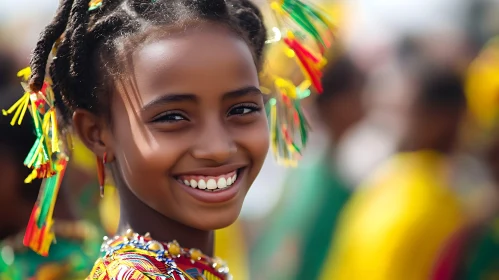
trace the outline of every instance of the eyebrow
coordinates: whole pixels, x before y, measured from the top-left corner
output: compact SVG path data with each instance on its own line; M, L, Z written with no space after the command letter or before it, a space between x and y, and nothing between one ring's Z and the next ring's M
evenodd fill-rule
M243 88L228 92L224 94L223 99L234 99L239 97L243 97L249 95L261 95L262 93L260 89L256 87L252 86L248 86Z
M165 94L149 102L142 107L142 111L146 111L151 108L170 103L189 101L197 101L198 99L196 95L191 93L168 93L170 94ZM228 92L223 95L222 99L226 100L227 99L233 99L250 95L261 95L262 93L260 89L254 86L246 87L231 91Z

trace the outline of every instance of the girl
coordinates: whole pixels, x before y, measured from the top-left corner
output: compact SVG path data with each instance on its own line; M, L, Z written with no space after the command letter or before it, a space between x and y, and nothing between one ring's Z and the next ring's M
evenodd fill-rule
M229 279L228 269L222 261L211 257L213 246L213 230L228 226L236 220L246 194L262 165L268 149L268 128L258 76L266 35L260 12L249 0L105 0L101 1L63 0L53 22L44 30L34 52L31 64L32 74L28 84L32 93L43 91L46 65L50 51L56 42L56 54L49 68L56 106L64 121L74 129L83 143L93 152L110 173L119 191L121 217L119 231L122 235L106 240L102 247L106 255L98 260L88 279Z

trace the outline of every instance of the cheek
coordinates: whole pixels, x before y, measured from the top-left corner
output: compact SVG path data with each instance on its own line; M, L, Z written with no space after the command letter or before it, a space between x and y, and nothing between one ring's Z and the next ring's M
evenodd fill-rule
M182 154L183 148L181 147L183 142L165 136L160 133L150 130L136 115L127 113L127 110L122 110L118 109L115 113L113 134L114 142L113 149L117 161L120 167L122 176L126 184L135 191L138 185L141 190L136 190L145 194L147 191L140 191L147 186L156 185L152 182L167 182L167 176L168 172Z
M257 174L266 158L269 148L269 131L267 121L267 119L264 114L260 119L249 127L241 128L236 131L235 136L236 142L244 149L248 152L254 166L255 172L256 170Z

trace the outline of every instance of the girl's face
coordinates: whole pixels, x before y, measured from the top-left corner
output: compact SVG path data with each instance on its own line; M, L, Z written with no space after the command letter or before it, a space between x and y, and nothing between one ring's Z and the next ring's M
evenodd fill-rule
M167 217L197 229L210 230L224 227L235 221L239 214L245 196L262 166L268 150L268 129L257 72L251 51L246 43L225 28L208 25L207 27L188 30L183 34L164 37L143 45L134 52L131 58L133 74L122 82L117 82L117 91L112 99L111 111L113 123L101 136L106 150L112 161L114 176L120 178L129 189L120 190L125 209L135 207L125 204L130 200L137 200Z

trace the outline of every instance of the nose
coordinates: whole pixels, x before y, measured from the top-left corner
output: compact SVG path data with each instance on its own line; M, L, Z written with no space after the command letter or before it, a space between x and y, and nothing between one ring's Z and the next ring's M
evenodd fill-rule
M198 136L198 140L196 144L191 151L191 153L194 158L208 160L221 164L227 162L237 151L237 147L230 134L224 126L223 124L217 124L215 125L207 125L203 130Z

